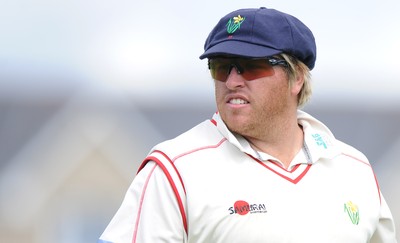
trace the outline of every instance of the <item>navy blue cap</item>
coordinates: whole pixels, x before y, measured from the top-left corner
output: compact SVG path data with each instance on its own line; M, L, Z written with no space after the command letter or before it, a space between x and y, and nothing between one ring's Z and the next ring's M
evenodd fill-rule
M310 70L314 67L316 59L316 46L314 37L310 29L298 19L288 14L272 9L268 9L263 7L258 9L241 9L230 13L222 18L210 33L205 43L204 48L205 52L200 57L200 59L209 58L215 56L236 56L252 58L258 58L271 56L284 53L294 56L308 66Z

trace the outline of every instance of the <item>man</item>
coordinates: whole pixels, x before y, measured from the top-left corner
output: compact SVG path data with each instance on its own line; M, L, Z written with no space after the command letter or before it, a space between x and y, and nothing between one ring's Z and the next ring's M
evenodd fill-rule
M210 34L205 43L205 51L200 58L207 58L211 75L215 82L215 94L218 111L213 117L174 139L162 143L153 148L143 163L127 193L121 207L101 237L100 242L227 242L325 242L396 242L393 220L389 209L381 193L370 164L361 152L335 139L329 129L316 119L297 109L307 102L311 94L310 71L314 66L316 58L316 46L312 32L295 17L272 9L240 9L223 17Z

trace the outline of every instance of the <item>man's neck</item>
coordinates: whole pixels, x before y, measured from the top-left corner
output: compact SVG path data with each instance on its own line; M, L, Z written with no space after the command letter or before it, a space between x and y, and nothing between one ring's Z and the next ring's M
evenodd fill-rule
M266 128L265 133L261 135L256 137L244 136L249 142L253 149L266 153L280 160L284 164L285 168L288 168L291 162L303 146L304 137L302 128L297 124L297 117L295 121L281 123L276 126Z

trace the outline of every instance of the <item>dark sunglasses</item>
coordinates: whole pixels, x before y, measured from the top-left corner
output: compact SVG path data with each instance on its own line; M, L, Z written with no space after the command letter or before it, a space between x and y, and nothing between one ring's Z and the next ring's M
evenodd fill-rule
M255 59L245 58L213 58L209 59L208 64L211 74L213 79L218 81L225 82L234 66L238 74L242 75L244 79L249 80L247 81L254 80L260 78L274 75L274 70L272 66L281 65L288 68L288 64L285 60L273 57L269 57L265 58L259 58Z

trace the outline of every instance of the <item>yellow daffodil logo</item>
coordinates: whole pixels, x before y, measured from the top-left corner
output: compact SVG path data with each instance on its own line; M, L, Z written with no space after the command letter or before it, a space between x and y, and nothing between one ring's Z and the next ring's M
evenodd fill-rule
M230 34L234 33L237 29L239 29L241 24L244 22L245 18L240 15L237 16L232 18L231 18L226 25L227 27L227 32Z
M344 204L344 211L347 212L348 215L351 221L354 225L358 225L360 218L360 216L358 206L351 201L348 201L348 202Z

